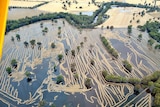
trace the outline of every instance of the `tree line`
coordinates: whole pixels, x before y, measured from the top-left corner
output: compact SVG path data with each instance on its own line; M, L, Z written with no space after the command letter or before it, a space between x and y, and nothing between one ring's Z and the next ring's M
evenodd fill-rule
M50 2L45 2L38 4L32 7L21 7L13 6L9 6L9 10L13 8L17 8L30 9L34 9L41 6L49 3Z
M146 6L142 5L137 5L125 3L117 2L106 2L108 3L103 3L98 10L95 11L92 16L82 15L78 15L67 13L59 12L61 13L51 13L41 14L38 16L27 17L17 20L8 20L7 22L6 33L17 28L34 23L39 21L48 20L52 20L62 18L66 19L70 24L76 26L78 28L93 28L98 25L103 23L108 17L109 19L109 16L106 17L105 13L110 9L111 5L116 5L120 7L135 7L146 8ZM98 17L95 23L94 22L96 17Z
M118 57L118 52L113 48L111 46L106 38L100 35L100 38L107 51L115 58L117 59Z

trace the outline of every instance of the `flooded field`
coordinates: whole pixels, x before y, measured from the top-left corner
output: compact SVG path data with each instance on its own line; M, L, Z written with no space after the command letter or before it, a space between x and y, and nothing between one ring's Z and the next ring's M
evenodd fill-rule
M147 47L145 40L141 42L137 41L138 30L134 29L137 34L135 33L132 34L131 38L128 38L127 29L113 29L113 31L105 29L85 29L80 32L78 29L70 25L65 21L65 20L61 19L56 23L51 21L46 21L40 22L33 24L28 25L10 32L5 36L5 40L4 44L2 61L0 63L0 94L1 98L0 101L0 105L5 105L22 107L26 105L29 106L37 106L40 100L45 100L48 105L54 104L58 107L100 107L121 106L130 105L133 103L139 105L143 105L145 99L146 105L151 106L151 96L143 92L138 96L134 96L133 86L130 84L114 83L106 82L102 76L101 71L106 70L110 74L118 75L129 78L128 77L141 78L152 73L154 71L160 69L159 63L160 59L159 52L155 53L150 51ZM110 54L106 50L103 45L100 39L100 34L105 37L109 40L111 45L118 51L120 57L116 60L113 60ZM6 71L6 67L10 66L11 59L16 59L18 63L17 69L13 69L12 73L10 77ZM133 70L129 73L124 70L122 66L122 61L126 59L129 61L133 67ZM61 84L56 84L56 77L63 74L65 83ZM91 89L87 89L84 82L86 78L91 78L92 87ZM25 74L26 70L27 71L31 72L32 81L28 83ZM61 64L58 60L57 55L62 53L63 57ZM34 48L30 43L31 40L36 40L36 45L35 43ZM74 62L76 71L72 72L71 66ZM16 34L20 34L20 41L17 41ZM24 43L26 40L29 44L29 47L25 47ZM51 47L51 43L55 43L56 47L53 49ZM41 42L41 49L39 49L37 42ZM75 50L75 57L73 57L71 50ZM74 78L75 72L78 76L78 80ZM91 64L91 60L94 60L95 64L93 65ZM46 33L42 31L46 28L48 29ZM11 41L12 36L14 37L14 41ZM68 54L66 54L66 49L68 49ZM56 66L57 70L54 70L54 66ZM138 99L144 98L141 100L134 100L140 98ZM130 97L131 101L127 99ZM147 36L144 32L144 36ZM78 45L80 49L78 51ZM60 34L57 32L61 32Z

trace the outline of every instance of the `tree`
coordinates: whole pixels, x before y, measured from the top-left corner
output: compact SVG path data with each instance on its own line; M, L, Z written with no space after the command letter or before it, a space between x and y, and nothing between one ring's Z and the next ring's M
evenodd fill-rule
M65 25L65 21L63 21L63 25Z
M58 34L60 38L61 31L58 31Z
M49 107L56 107L56 105L55 104L51 104L51 106Z
M77 46L77 50L79 53L80 49L80 46Z
M155 107L159 107L160 105L160 93L156 93L155 97L154 102Z
M12 35L11 40L13 43L14 41L14 37Z
M71 50L72 57L73 55L75 58L75 50Z
M82 12L80 12L79 15L82 15Z
M141 21L138 19L137 22L138 23Z
M73 75L74 79L77 80L78 80L79 77L77 73Z
M55 83L59 84L64 82L64 77L62 75L58 75L60 76L57 76L57 81L56 79L57 82Z
M56 20L53 22L58 23L58 21Z
M101 29L102 31L104 27L104 26L102 24Z
M30 43L32 47L33 50L34 48L36 40L35 42L35 40L31 40Z
M48 28L46 26L44 29L45 34L46 33L48 32Z
M128 82L133 85L138 84L140 84L141 81L137 78L130 78L129 77Z
M68 4L70 8L71 5L71 2L69 0Z
M13 68L17 68L17 63L16 59L12 59L11 62L11 64Z
M6 70L8 74L11 74L12 70L11 67L7 67Z
M46 26L42 31L43 35L46 35L44 34L48 32L48 28Z
M108 75L107 71L102 71L102 74L104 78Z
M47 103L43 100L42 100L38 103L38 107L44 107L46 104Z
M129 65L129 62L126 60L123 61L123 65L130 73L132 71L132 67L130 63Z
M153 39L149 39L148 41L148 45L152 47L152 45L153 45L155 41Z
M52 49L56 47L55 43L51 43L51 47Z
M30 72L26 71L25 73L26 77L28 77L32 74Z
M107 50L113 57L117 59L118 57L118 52L113 48L111 46L105 37L100 36L101 40L103 43L103 44Z
M66 49L65 50L66 55L68 55L68 51L70 50Z
M138 40L141 41L142 39L142 34L139 34L138 36Z
M25 47L28 47L29 44L26 40L24 43Z
M80 44L82 48L84 43L82 41Z
M27 82L29 82L33 79L30 78L31 74L30 72L26 71L25 74L27 78Z
M160 44L157 44L157 46L156 44L154 48L156 49L160 49Z
M59 32L61 29L61 27L58 27Z
M138 95L140 91L140 87L141 88L140 84L135 84L134 89L135 94Z
M92 58L90 61L91 65L93 65L94 67L95 63L93 59Z
M58 60L60 63L63 58L63 55L61 54L59 54L58 56Z
M147 29L146 28L145 26L138 25L137 28L140 28L138 29L143 32Z
M92 0L92 3L95 4L95 0Z
M20 35L18 34L16 34L17 41L20 41Z
M114 27L112 26L110 26L110 30L113 30Z
M73 63L71 65L71 71L74 72L76 71L76 67L75 69L76 65L77 64Z
M41 42L37 42L38 48L39 49L41 50L42 43Z
M40 23L41 28L43 28L43 22Z
M91 88L91 79L90 78L86 78L85 83L85 85L87 89Z
M120 76L112 75L107 75L105 78L106 81L118 83L124 82L125 84L126 80L126 79Z
M131 34L132 32L132 25L129 25L128 28L128 34Z

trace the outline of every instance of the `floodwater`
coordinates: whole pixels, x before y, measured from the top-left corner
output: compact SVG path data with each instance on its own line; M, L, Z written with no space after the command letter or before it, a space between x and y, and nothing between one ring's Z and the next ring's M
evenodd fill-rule
M66 27L62 27L62 32L68 33L61 38L57 38L58 27L63 25L61 20L58 20L58 23L53 23L50 21L43 21L43 28L40 27L40 22L12 31L5 37L4 52L2 60L0 64L0 69L4 75L4 77L0 77L0 80L3 81L9 80L9 83L3 82L4 86L9 86L14 88L9 90L3 90L8 93L12 90L17 90L18 94L17 98L21 99L22 103L23 102L30 99L30 92L32 96L35 94L34 98L37 97L33 103L29 104L29 106L36 106L42 97L47 103L47 104L52 103L59 107L63 107L65 105L71 107L75 107L79 105L81 107L100 107L98 100L96 92L95 94L95 89L99 92L98 87L102 85L97 84L97 82L93 79L94 84L92 90L87 92L81 93L77 93L73 94L64 92L63 91L59 92L51 92L47 89L48 83L44 83L44 80L48 79L49 76L55 76L50 79L54 84L56 81L56 76L61 74L67 78L71 77L63 70L59 67L63 66L66 69L68 66L68 62L66 61L61 65L57 64L57 54L65 54L65 48L70 50L75 48L73 47L79 46L79 44L86 35L89 42L84 43L84 47L80 50L83 56L79 56L75 62L79 64L80 69L85 71L89 74L83 74L91 78L92 78L93 74L99 72L104 69L105 70L110 70L108 65L104 62L107 61L108 61L114 71L111 73L125 77L127 72L122 71L115 62L110 56L105 49L97 36L100 30L92 31L84 30L81 36L78 31L79 30L74 30L75 28L71 26L66 22ZM136 67L142 60L142 64L149 68L154 70L153 66L147 61L150 59L145 59L145 55L143 51L140 50L134 42L130 44L134 49L130 48L129 44L128 44L116 39L110 39L111 45L119 52L122 59L127 59L129 54L131 57L131 61ZM23 63L26 63L25 60L32 62L37 58L42 60L43 63L37 64L33 67L28 65L25 67L25 71L30 71L34 73L31 76L33 81L29 83L27 82L27 78L25 78L19 82L15 82L12 78L8 79L9 78L5 70L4 66L6 67L10 65L10 60L14 58L17 59L20 66L18 70L20 73L24 67ZM28 48L24 48L23 41L30 41L31 39L35 39L37 43L38 41L42 42L42 50L38 50L37 45L32 50L30 44ZM49 53L45 50L51 50L50 45L53 41L57 44L58 43L64 46L60 47L56 47L61 49L56 53L54 49ZM94 58L98 61L97 65L103 67L100 69L95 66L90 66L88 63L90 58ZM21 41L17 42L15 37L15 43L11 43L11 36L15 36L18 32L21 36ZM141 77L141 75L137 72L141 72L143 74L142 76L147 75L144 69L139 69L139 71L133 71L136 76ZM17 101L9 100L4 96L0 92L0 96L11 104L18 105ZM91 44L95 45L94 46L92 53L88 53L88 49L84 49ZM119 101L117 97L118 95L113 92L114 91L109 91L113 98L118 102ZM44 27L48 27L48 33L42 36L42 30ZM52 71L55 64L57 65L57 72ZM95 102L92 103L87 101L86 98L87 97L90 101L92 96L95 96L91 99ZM126 87L124 91L126 95L129 91ZM20 104L19 107L25 106L27 104ZM75 60L68 57L70 61ZM58 99L54 100L54 98L56 95ZM0 104L5 105L4 103L0 101ZM41 94L38 90L39 88L42 92ZM88 65L85 69L84 65ZM137 56L137 53L142 54ZM82 52L83 50L87 51L87 52ZM105 61L103 62L101 61L105 59ZM80 64L84 61L85 63ZM51 69L51 73L49 72ZM79 72L83 73L82 71ZM85 95L82 94L86 94L85 98ZM70 41L70 43L67 42ZM100 87L101 88L104 86ZM103 102L106 103L108 102Z

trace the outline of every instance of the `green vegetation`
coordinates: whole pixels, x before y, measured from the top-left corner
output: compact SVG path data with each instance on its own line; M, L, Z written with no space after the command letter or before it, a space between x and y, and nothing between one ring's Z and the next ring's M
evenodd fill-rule
M65 49L65 54L68 55L69 50L67 49Z
M44 107L46 105L46 101L42 100L38 103L38 107Z
M79 53L80 49L80 46L77 46L77 50Z
M41 49L42 43L41 42L37 42L38 48L40 51Z
M73 55L75 58L75 50L71 50L72 57Z
M138 36L138 40L141 41L142 39L142 34L139 34Z
M12 35L11 40L13 43L14 41L14 37Z
M35 40L31 40L30 43L32 47L33 50L34 48L36 40L35 42Z
M131 34L132 32L132 25L129 25L128 28L128 34Z
M154 48L156 49L160 49L160 44L156 44Z
M42 30L43 34L44 34L48 32L48 28L46 27Z
M79 77L77 73L72 76L76 79L74 80L78 80Z
M135 93L139 93L140 89L144 90L144 88L148 88L149 91L146 92L150 92L154 98L154 105L155 107L159 107L160 105L160 71L157 71L150 75L145 77L141 80L140 80L136 78L127 78L119 76L114 75L110 75L106 72L108 71L102 71L102 74L106 81L118 83L129 83L133 85L134 85L134 89Z
M61 54L59 54L58 56L58 60L60 63L63 58L63 55Z
M155 72L151 75L145 77L141 80L141 84L145 86L146 87L150 88L152 90L150 90L152 95L155 97L154 102L154 106L158 107L159 105L160 107L160 71L157 71Z
M130 73L132 71L132 67L130 63L126 60L123 61L123 65Z
M91 79L90 78L86 78L85 83L85 87L86 85L87 89L91 88Z
M73 63L71 65L71 71L74 72L76 71L76 67L75 69L76 65L77 64Z
M140 83L140 80L136 78L128 78L130 79L120 76L112 75L111 73L111 75L106 72L108 71L102 71L102 74L106 81L110 82L121 83L130 83L134 85Z
M60 76L57 76L57 82L55 83L59 84L64 82L64 77L62 75L58 75Z
M82 48L84 43L82 41L80 44Z
M153 45L155 41L153 39L149 39L148 41L148 45L152 47L152 45Z
M31 73L27 71L26 70L25 74L27 78L27 82L30 82L32 80L30 76L31 76Z
M90 61L91 65L93 65L94 67L95 63L95 62L92 58Z
M53 13L41 14L38 16L28 17L17 20L8 20L7 23L6 32L8 32L17 28L34 23L38 22L39 21L48 20L52 20L62 18L66 19L70 24L76 26L78 28L93 28L98 25L103 23L107 17L108 18L110 17L105 15L105 13L109 10L111 5L116 5L120 7L136 7L143 8L147 8L151 9L148 11L160 10L158 7L153 7L145 5L137 4L139 5L125 3L117 2L106 2L108 3L103 3L98 10L95 11L92 16L82 15L78 15L67 13L59 12L61 13ZM95 23L95 18L98 17L96 22ZM54 21L57 22L57 20ZM31 7L34 8L36 7ZM46 3L48 3L47 1Z
M113 48L111 46L105 37L100 36L101 40L103 43L103 44L108 52L115 58L117 59L118 57L118 52Z
M51 106L49 107L56 107L56 105L55 104L51 104Z
M155 106L159 107L160 105L160 93L158 93L155 95L154 104Z
M43 28L43 22L41 22L40 25L41 28Z
M12 70L11 67L7 67L6 70L8 74L11 74Z
M17 68L17 63L16 59L12 59L11 62L12 67Z
M20 35L18 34L16 34L17 41L20 41Z
M147 21L145 25L141 26L139 26L137 27L141 30L139 31L143 31L147 30L147 31L151 38L155 39L157 42L160 42L160 31L159 33L160 26L160 22L156 21L152 22L151 21Z
M145 30L145 26L138 25L137 28L139 28L140 31L144 32Z
M41 6L46 4L50 2L44 2L39 4L38 4L32 7L19 7L13 6L9 6L9 10L13 8L17 8L28 9L34 9Z
M55 43L51 43L51 47L52 49L56 47Z
M26 71L25 73L26 77L28 77L32 74L30 72Z
M28 17L17 20L8 20L7 23L6 32L10 32L8 31L13 30L20 27L31 24L31 23L35 23L39 21L46 20L50 20L62 18L65 18L70 24L75 26L79 28L94 28L94 26L96 26L104 22L105 21L103 17L104 13L109 9L110 9L110 7L111 3L107 3L103 4L100 8L101 9L96 10L92 16L82 15L78 15L67 13L59 12L61 13L53 13L41 14L38 16ZM97 23L93 23L95 18L98 17L97 21L95 22ZM103 9L104 5L107 8Z
M26 40L24 43L25 47L28 47L29 44Z

